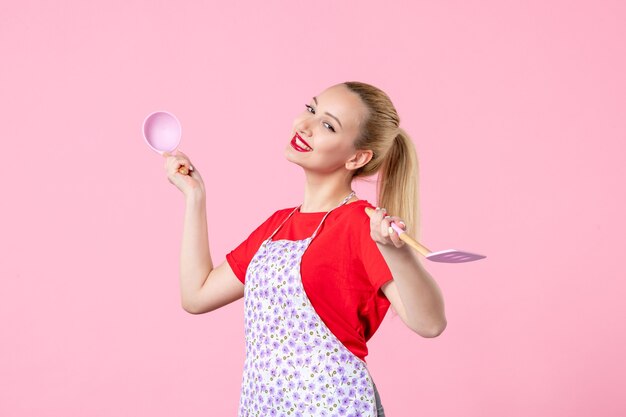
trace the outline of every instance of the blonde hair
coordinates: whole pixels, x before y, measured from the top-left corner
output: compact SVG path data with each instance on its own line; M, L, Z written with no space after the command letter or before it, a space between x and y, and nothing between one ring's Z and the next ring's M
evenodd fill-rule
M419 168L418 159L415 147L407 132L399 126L400 119L394 106L387 94L376 87L362 82L351 81L342 83L350 90L359 96L369 111L359 137L355 141L355 149L373 150L373 157L367 164L355 170L352 179L368 177L378 173L377 188L377 206L385 208L389 215L401 217L406 225L406 232L418 241L420 230L419 183Z

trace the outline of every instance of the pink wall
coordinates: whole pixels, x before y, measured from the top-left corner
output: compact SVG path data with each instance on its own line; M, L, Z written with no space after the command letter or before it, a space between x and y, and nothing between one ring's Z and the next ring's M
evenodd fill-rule
M388 416L472 417L531 416L625 416L623 389L626 382L623 244L625 235L626 5L619 1L425 1L403 2L323 1L176 2L172 1L14 1L0 3L0 91L2 211L0 218L0 416L235 416L244 354L242 300L207 315L191 316L179 306L178 263L184 203L181 193L166 180L162 159L143 143L139 129L146 114L163 108L176 114L183 124L182 150L189 154L207 183L210 246L216 264L276 209L299 204L303 194L303 172L282 157L292 121L312 95L339 81L362 80L388 91L418 149L421 167L422 241L434 250L457 248L487 254L487 259L469 264L424 263L444 291L449 325L441 337L425 340L389 314L370 344L369 364ZM375 202L373 184L359 184L359 196Z

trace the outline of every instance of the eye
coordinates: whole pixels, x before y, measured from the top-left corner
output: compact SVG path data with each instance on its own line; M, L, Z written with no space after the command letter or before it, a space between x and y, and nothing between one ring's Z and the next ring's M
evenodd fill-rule
M333 132L337 132L336 131L333 126L326 122L324 122L325 127ZM311 106L307 104L305 104L305 105L307 109L310 113L315 114L315 109Z

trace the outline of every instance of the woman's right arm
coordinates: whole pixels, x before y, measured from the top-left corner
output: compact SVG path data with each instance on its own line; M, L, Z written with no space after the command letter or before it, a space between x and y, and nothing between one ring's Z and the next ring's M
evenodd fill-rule
M243 297L244 293L244 285L236 276L226 260L214 269L209 247L206 214L206 196L204 183L196 167L192 167L188 157L179 150L174 157L168 153L163 153L166 158L165 167L170 182L183 192L186 202L183 233L180 256L180 280L181 304L185 311L194 314L199 314L212 311ZM189 174L181 174L178 169L184 165L189 170Z

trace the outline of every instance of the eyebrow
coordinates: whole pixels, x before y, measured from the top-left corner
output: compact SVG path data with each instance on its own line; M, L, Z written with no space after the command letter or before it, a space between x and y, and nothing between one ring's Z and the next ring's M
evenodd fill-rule
M338 118L331 114L327 112L324 113L331 117L335 119L341 128L343 128L342 124L341 123ZM313 100L314 100L316 105L318 105L317 99L314 95Z

